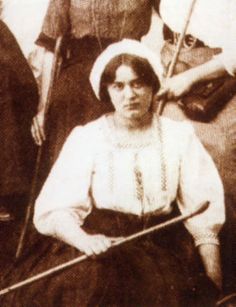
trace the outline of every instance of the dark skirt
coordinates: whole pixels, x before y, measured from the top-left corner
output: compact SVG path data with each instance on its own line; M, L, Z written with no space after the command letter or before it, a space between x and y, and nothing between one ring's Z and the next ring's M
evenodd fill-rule
M114 248L94 259L91 258L71 268L2 297L0 303L2 307L37 307L41 306L54 307L89 306L171 306L202 306L213 306L217 293L215 288L205 275L191 238L183 226L179 224L155 234L147 236ZM1 281L1 288L36 274L79 255L78 251L62 243L41 237L35 241L30 251L22 258L20 263L12 268ZM102 233L109 236L126 236L138 231L167 219L158 217L139 218L133 215L129 215L108 210L100 210L94 209L85 222L84 229L90 233Z
M106 112L113 110L112 106L101 102L95 97L89 81L89 75L92 67L97 57L102 51L97 39L92 37L85 37L78 40L69 40L63 50L63 54L66 54L59 76L53 88L51 103L46 121L46 141L43 146L42 171L41 181L43 182L49 171L56 159L66 138L74 127L78 125L83 125L91 121L96 119ZM113 42L112 40L102 39L101 41L103 49Z
M189 119L176 102L168 102L164 110L164 116L177 120L189 120L194 127L196 133L212 157L217 167L222 179L225 191L226 215L226 222L222 232L222 253L225 292L236 291L236 215L236 95L230 98L219 111L214 118L207 122L198 121ZM214 49L207 47L196 47L198 48L187 49L183 48L179 56L179 61L176 66L176 74L189 68L197 66L211 59L214 55L220 51L219 49ZM175 46L168 43L166 43L162 51L162 60L164 67L168 67L170 61L174 54Z

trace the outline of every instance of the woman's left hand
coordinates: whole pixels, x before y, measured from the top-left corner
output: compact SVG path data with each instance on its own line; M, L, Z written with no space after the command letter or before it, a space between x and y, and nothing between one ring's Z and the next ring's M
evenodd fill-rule
M187 93L191 88L194 83L191 77L185 72L174 76L170 78L165 79L162 84L161 88L157 94L157 98L159 99L176 100L180 97Z

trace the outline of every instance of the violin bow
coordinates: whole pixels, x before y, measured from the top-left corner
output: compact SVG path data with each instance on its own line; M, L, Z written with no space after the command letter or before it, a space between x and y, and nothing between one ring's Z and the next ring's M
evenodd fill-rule
M38 147L37 155L35 165L34 173L32 181L31 187L28 204L26 209L26 213L24 223L21 231L20 236L18 243L15 257L18 259L22 252L28 227L32 213L32 209L34 205L36 190L37 186L37 182L41 165L42 155L42 146ZM45 125L45 120L51 103L52 91L55 81L58 75L60 70L61 62L60 52L62 44L63 36L59 36L56 41L54 52L50 81L45 107L44 115L44 127Z
M209 206L209 201L205 201L207 202L202 203L193 211L189 211L176 217L171 219L168 221L162 223L143 230L135 233L122 239L118 240L113 243L109 249L119 246L139 238L143 237L143 236L160 230L165 229L176 224L184 221L205 211ZM0 290L0 297L7 294L18 289L42 279L50 276L53 274L60 272L84 261L90 258L90 257L84 254L71 260L63 263L41 273L35 275L22 281L10 286Z
M187 13L186 17L181 34L180 34L173 57L168 68L168 70L165 78L167 79L171 77L173 75L176 64L178 60L179 54L181 50L187 29L188 29L189 23L194 9L195 3L196 5L197 0L193 0L191 3L191 4ZM161 115L163 112L166 102L167 102L166 99L162 99L158 102L157 111L158 115Z

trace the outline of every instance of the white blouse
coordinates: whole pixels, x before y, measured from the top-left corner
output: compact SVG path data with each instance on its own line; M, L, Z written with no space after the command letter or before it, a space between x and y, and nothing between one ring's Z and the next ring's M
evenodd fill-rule
M66 232L66 226L62 222L70 217L71 222L82 225L85 218L91 211L93 206L134 214L139 216L145 213L155 211L155 214L167 214L172 210L171 204L176 198L181 213L193 210L201 203L210 200L210 206L205 212L188 220L185 224L187 228L194 237L196 245L206 243L218 244L217 235L224 221L224 204L222 184L213 161L196 136L190 124L173 121L162 117L159 123L157 116L153 117L151 128L140 134L121 138L116 129L110 125L106 115L99 119L82 127L75 128L68 138L36 202L34 218L35 225L39 232L48 235L57 236L57 228ZM161 134L163 142L159 139Z
M218 47L223 49L223 53L218 57L223 62L226 69L231 75L236 72L236 0L197 0L191 17L187 32L202 41L207 45L211 47ZM161 0L160 9L160 13L163 20L174 32L182 32L184 22L186 21L186 16L192 0Z

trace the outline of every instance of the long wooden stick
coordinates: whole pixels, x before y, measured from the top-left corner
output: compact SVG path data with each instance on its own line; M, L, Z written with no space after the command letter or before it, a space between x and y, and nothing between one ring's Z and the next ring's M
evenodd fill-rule
M111 248L113 248L123 244L134 240L140 238L145 235L152 233L152 232L161 230L173 225L184 221L192 217L201 213L207 209L209 205L208 201L198 206L194 211L186 213L170 220L143 230L127 237L123 239L116 241L112 244ZM0 297L8 293L25 286L56 273L80 263L85 260L89 258L86 254L83 255L69 261L54 267L48 270L31 277L23 281L17 283L4 289L0 290Z
M166 78L168 78L172 77L174 70L175 67L178 60L179 54L182 47L183 41L189 24L193 11L195 4L197 0L193 0L187 13L186 19L184 23L183 29L178 40L174 54L169 66L167 73ZM166 103L166 99L161 99L158 104L157 111L158 114L161 115L163 113L164 107Z
M236 301L236 292L235 292L233 293L232 293L223 297L223 298L217 301L216 306L217 307L222 305L223 307L223 303L224 304L233 299L235 299ZM234 305L229 302L229 305L226 306L230 307L230 306L232 307L234 307L232 306Z
M22 252L24 245L25 238L29 223L32 213L32 209L34 204L38 178L39 172L41 165L42 151L42 147L41 145L38 149L37 154L37 158L36 158L34 174L32 182L31 187L28 205L27 204L26 214L22 230L20 236L15 256L17 260L20 256ZM62 41L62 36L59 36L56 42L53 60L51 74L50 83L47 95L44 114L44 118L46 118L51 101L52 91L55 80L58 74L60 63L60 52ZM45 123L44 121L44 125L45 127Z

